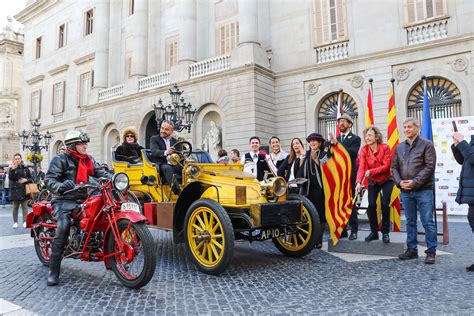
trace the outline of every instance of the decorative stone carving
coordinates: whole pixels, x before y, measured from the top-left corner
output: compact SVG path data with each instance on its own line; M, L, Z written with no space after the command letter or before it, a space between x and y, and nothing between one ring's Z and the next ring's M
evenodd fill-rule
M4 104L0 106L0 128L6 129L13 128L14 126L14 119L11 108L6 104Z
M309 84L307 88L308 97L314 95L318 92L320 84L318 84L314 82L313 82Z
M355 88L360 88L362 86L364 82L364 78L360 75L356 75L350 79L351 83L351 86Z
M457 57L452 63L451 61L451 66L454 71L459 72L466 70L468 66L468 59L464 57Z
M409 76L410 70L407 68L401 68L396 71L396 76L397 80L402 81L406 80Z
M211 157L215 160L217 160L218 156L218 152L221 148L221 133L219 129L216 125L214 121L210 121L210 127L203 141L202 146L203 150L204 150L208 151Z

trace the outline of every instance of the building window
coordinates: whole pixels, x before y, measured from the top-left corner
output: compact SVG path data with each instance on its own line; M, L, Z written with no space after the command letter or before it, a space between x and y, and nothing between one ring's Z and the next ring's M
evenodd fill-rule
M53 95L52 114L56 114L63 113L64 111L64 93L65 83L66 82L62 81L53 85Z
M36 51L35 58L38 59L41 57L41 51L42 37L38 37L36 40Z
M35 120L40 118L41 100L41 90L36 90L31 93L30 114L30 120Z
M85 29L84 31L86 36L93 33L94 15L94 11L92 8L85 13Z
M65 46L66 44L66 26L67 25L63 24L59 26L58 31L58 48L61 48Z
M409 25L421 23L437 18L442 17L447 15L447 11L446 0L405 0L405 10L406 20Z
M313 19L315 42L316 46L321 46L336 42L347 40L346 4L346 0L313 0Z
M232 22L218 28L216 36L216 49L217 55L225 55L230 54L231 50L237 46L239 42L239 22Z
M79 108L88 104L89 94L91 89L93 85L93 73L90 71L80 75L79 82Z
M337 122L338 93L339 92L334 92L324 99L319 107L317 114L318 125L318 129L321 133L325 133L326 139L330 132L335 134L335 130ZM352 129L353 132L357 133L357 126L358 108L356 103L352 96L348 94L343 92L342 95L342 105L343 113L348 114L352 118L354 123Z
M129 0L129 15L133 15L134 13L134 9L135 1L133 0Z
M166 41L165 64L165 70L170 70L170 68L178 62L179 39L176 37L174 38L169 39Z
M426 78L427 87L428 101L430 108L431 119L458 117L462 116L461 109L461 95L459 90L455 84L445 78L439 77ZM424 83L421 79L410 91L407 104L407 113L408 117L415 117L421 121L422 115L424 92Z

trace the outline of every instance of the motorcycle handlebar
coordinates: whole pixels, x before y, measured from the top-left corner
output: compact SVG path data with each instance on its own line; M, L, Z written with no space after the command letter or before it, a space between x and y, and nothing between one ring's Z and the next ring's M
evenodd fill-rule
M82 183L78 185L77 185L72 189L68 190L62 193L64 194L68 194L75 191L82 189L92 188L96 188L96 186L89 183Z

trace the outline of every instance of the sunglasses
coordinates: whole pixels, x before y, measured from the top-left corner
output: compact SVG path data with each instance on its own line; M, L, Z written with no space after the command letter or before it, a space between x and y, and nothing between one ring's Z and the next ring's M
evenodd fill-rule
M130 134L131 135L126 135L126 138L135 138L135 136Z

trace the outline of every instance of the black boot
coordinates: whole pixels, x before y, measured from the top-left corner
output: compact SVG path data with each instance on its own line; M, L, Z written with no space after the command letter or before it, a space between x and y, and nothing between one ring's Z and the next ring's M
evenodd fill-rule
M69 233L70 223L70 219L68 214L61 214L57 219L57 225L55 237L53 243L50 261L48 278L47 279L47 286L53 286L58 285L59 281L60 269L61 262L64 249Z
M55 265L57 266L50 266L49 272L47 280L47 285L50 286L55 286L59 284L60 265Z
M324 223L322 224L321 225L321 231L317 238L316 247L316 249L321 249L322 247L322 241L324 233L325 227Z

